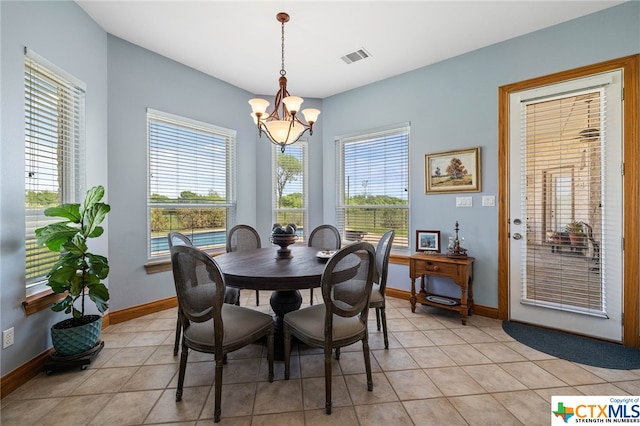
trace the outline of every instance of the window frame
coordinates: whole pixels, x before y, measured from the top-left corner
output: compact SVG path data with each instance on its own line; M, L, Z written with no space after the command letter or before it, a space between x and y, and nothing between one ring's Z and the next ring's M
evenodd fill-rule
M45 248L29 249L35 239L35 229L60 219L44 217L43 212L48 206L64 203L81 203L86 187L86 134L85 125L86 115L85 106L86 84L77 78L31 50L25 47L24 52L25 146L25 291L27 298L48 290L46 272L30 277L28 264L34 255L34 250L49 251ZM56 185L57 201L35 209L38 219L28 220L34 209L27 207L29 191L37 192ZM47 256L48 260L37 260L35 268L48 271L58 258L54 255ZM45 177L50 172L49 177L39 181L31 180L37 173L38 168Z
M392 250L395 254L406 255L410 253L409 235L410 223L410 183L409 179L410 173L410 122L405 122L369 130L342 135L335 137L336 171L336 216L337 226L344 240L348 241L357 233L356 238L361 238L375 244L383 233L377 234L358 234L358 232L346 232L346 215L347 211L356 207L349 207L344 203L348 195L345 189L345 146L377 139L382 139L397 135L406 135L406 172L403 191L406 195L406 204L370 205L358 205L358 208L389 209L406 211L406 231L399 232L397 228Z
M152 224L152 209L161 208L200 209L224 208L226 212L224 240L220 242L216 242L215 246L199 244L198 241L192 241L196 247L209 250L223 250L226 245L226 233L236 222L236 146L237 142L235 130L229 129L212 124L157 110L147 107L146 119L147 133L147 244L147 259L151 262L169 258L168 245L166 251L162 250L157 254L153 254L152 243L153 233L151 228ZM224 186L225 190L225 202L167 203L155 203L151 202L152 190L152 175L154 168L154 164L152 156L152 142L151 121L160 122L170 126L180 127L195 132L200 132L214 138L220 138L224 140L225 151L223 160L217 159L224 162L226 170ZM191 238L192 234L186 235ZM170 225L169 230L173 230Z
M277 181L278 155L287 155L287 151L282 153L279 146L275 145L272 148L272 223L278 222L277 218L279 213L302 213L303 221L301 228L299 223L295 224L299 226L298 233L299 237L302 237L302 241L306 241L310 231L308 223L308 139L303 138L294 144L287 146L288 150L300 148L302 159L302 190L303 208L279 208L277 205Z

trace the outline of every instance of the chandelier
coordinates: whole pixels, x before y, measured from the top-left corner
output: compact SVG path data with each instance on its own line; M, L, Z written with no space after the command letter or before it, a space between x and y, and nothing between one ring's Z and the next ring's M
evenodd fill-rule
M279 82L279 89L275 97L275 102L273 111L267 115L267 108L270 103L266 100L259 98L255 98L248 101L252 108L251 115L258 129L260 138L264 132L273 144L280 146L281 152L284 153L286 146L297 142L306 131L313 135L313 125L317 120L321 110L311 108L300 110L303 98L295 96L291 96L287 90L287 81L284 63L284 25L290 18L287 13L279 12L276 17L281 24L281 66ZM308 124L300 120L296 114L300 111Z

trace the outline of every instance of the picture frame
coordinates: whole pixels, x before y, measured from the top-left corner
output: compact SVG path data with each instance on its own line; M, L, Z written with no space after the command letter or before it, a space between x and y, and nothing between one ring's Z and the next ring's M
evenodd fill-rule
M416 252L425 252L440 253L441 249L441 242L440 231L434 230L416 230Z
M462 192L481 192L481 174L480 147L475 147L466 149L427 154L425 156L425 193L429 194Z

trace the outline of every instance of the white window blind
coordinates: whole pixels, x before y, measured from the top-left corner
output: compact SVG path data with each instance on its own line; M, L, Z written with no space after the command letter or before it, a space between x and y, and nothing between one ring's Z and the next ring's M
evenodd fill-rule
M336 138L336 154L337 210L338 226L346 241L362 239L376 244L380 238L388 229L395 229L394 250L408 252L409 202L408 180L409 166L409 124L405 124Z
M522 303L605 317L607 313L606 271L603 267L603 237L608 232L612 233L620 223L614 219L616 207L620 205L621 190L607 190L606 168L613 166L607 159L607 132L605 116L607 112L606 91L602 86L549 97L522 102L521 143L523 156L521 160L524 190L528 197L523 201L527 219L527 244L523 244L523 270Z
M307 226L307 172L308 168L307 161L308 143L305 139L289 146L283 154L279 147L274 145L272 150L273 156L273 222L282 224L295 223L298 228L297 234L305 241L310 231Z
M46 218L43 213L46 208L63 203L77 203L81 201L85 188L85 171L84 167L85 131L84 127L85 93L84 84L31 51L25 49L24 74L25 120L25 180L26 294L30 295L46 289L45 282L46 275L58 258L60 254L51 252L45 247L37 247L35 236L35 229L59 220L61 218Z
M195 246L205 249L223 248L226 243L226 231L235 221L235 131L150 109L147 113L149 156L148 208L149 214L149 258L168 256L167 232L176 231L186 234Z

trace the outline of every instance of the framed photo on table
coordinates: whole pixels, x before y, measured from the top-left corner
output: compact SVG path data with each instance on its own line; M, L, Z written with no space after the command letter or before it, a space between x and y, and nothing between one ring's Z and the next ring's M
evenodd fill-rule
M421 252L427 252L440 253L441 250L440 231L424 230L417 230L416 233L416 251Z
M425 193L429 194L440 193L465 192L477 192L481 191L481 178L480 147L429 154L425 154Z

